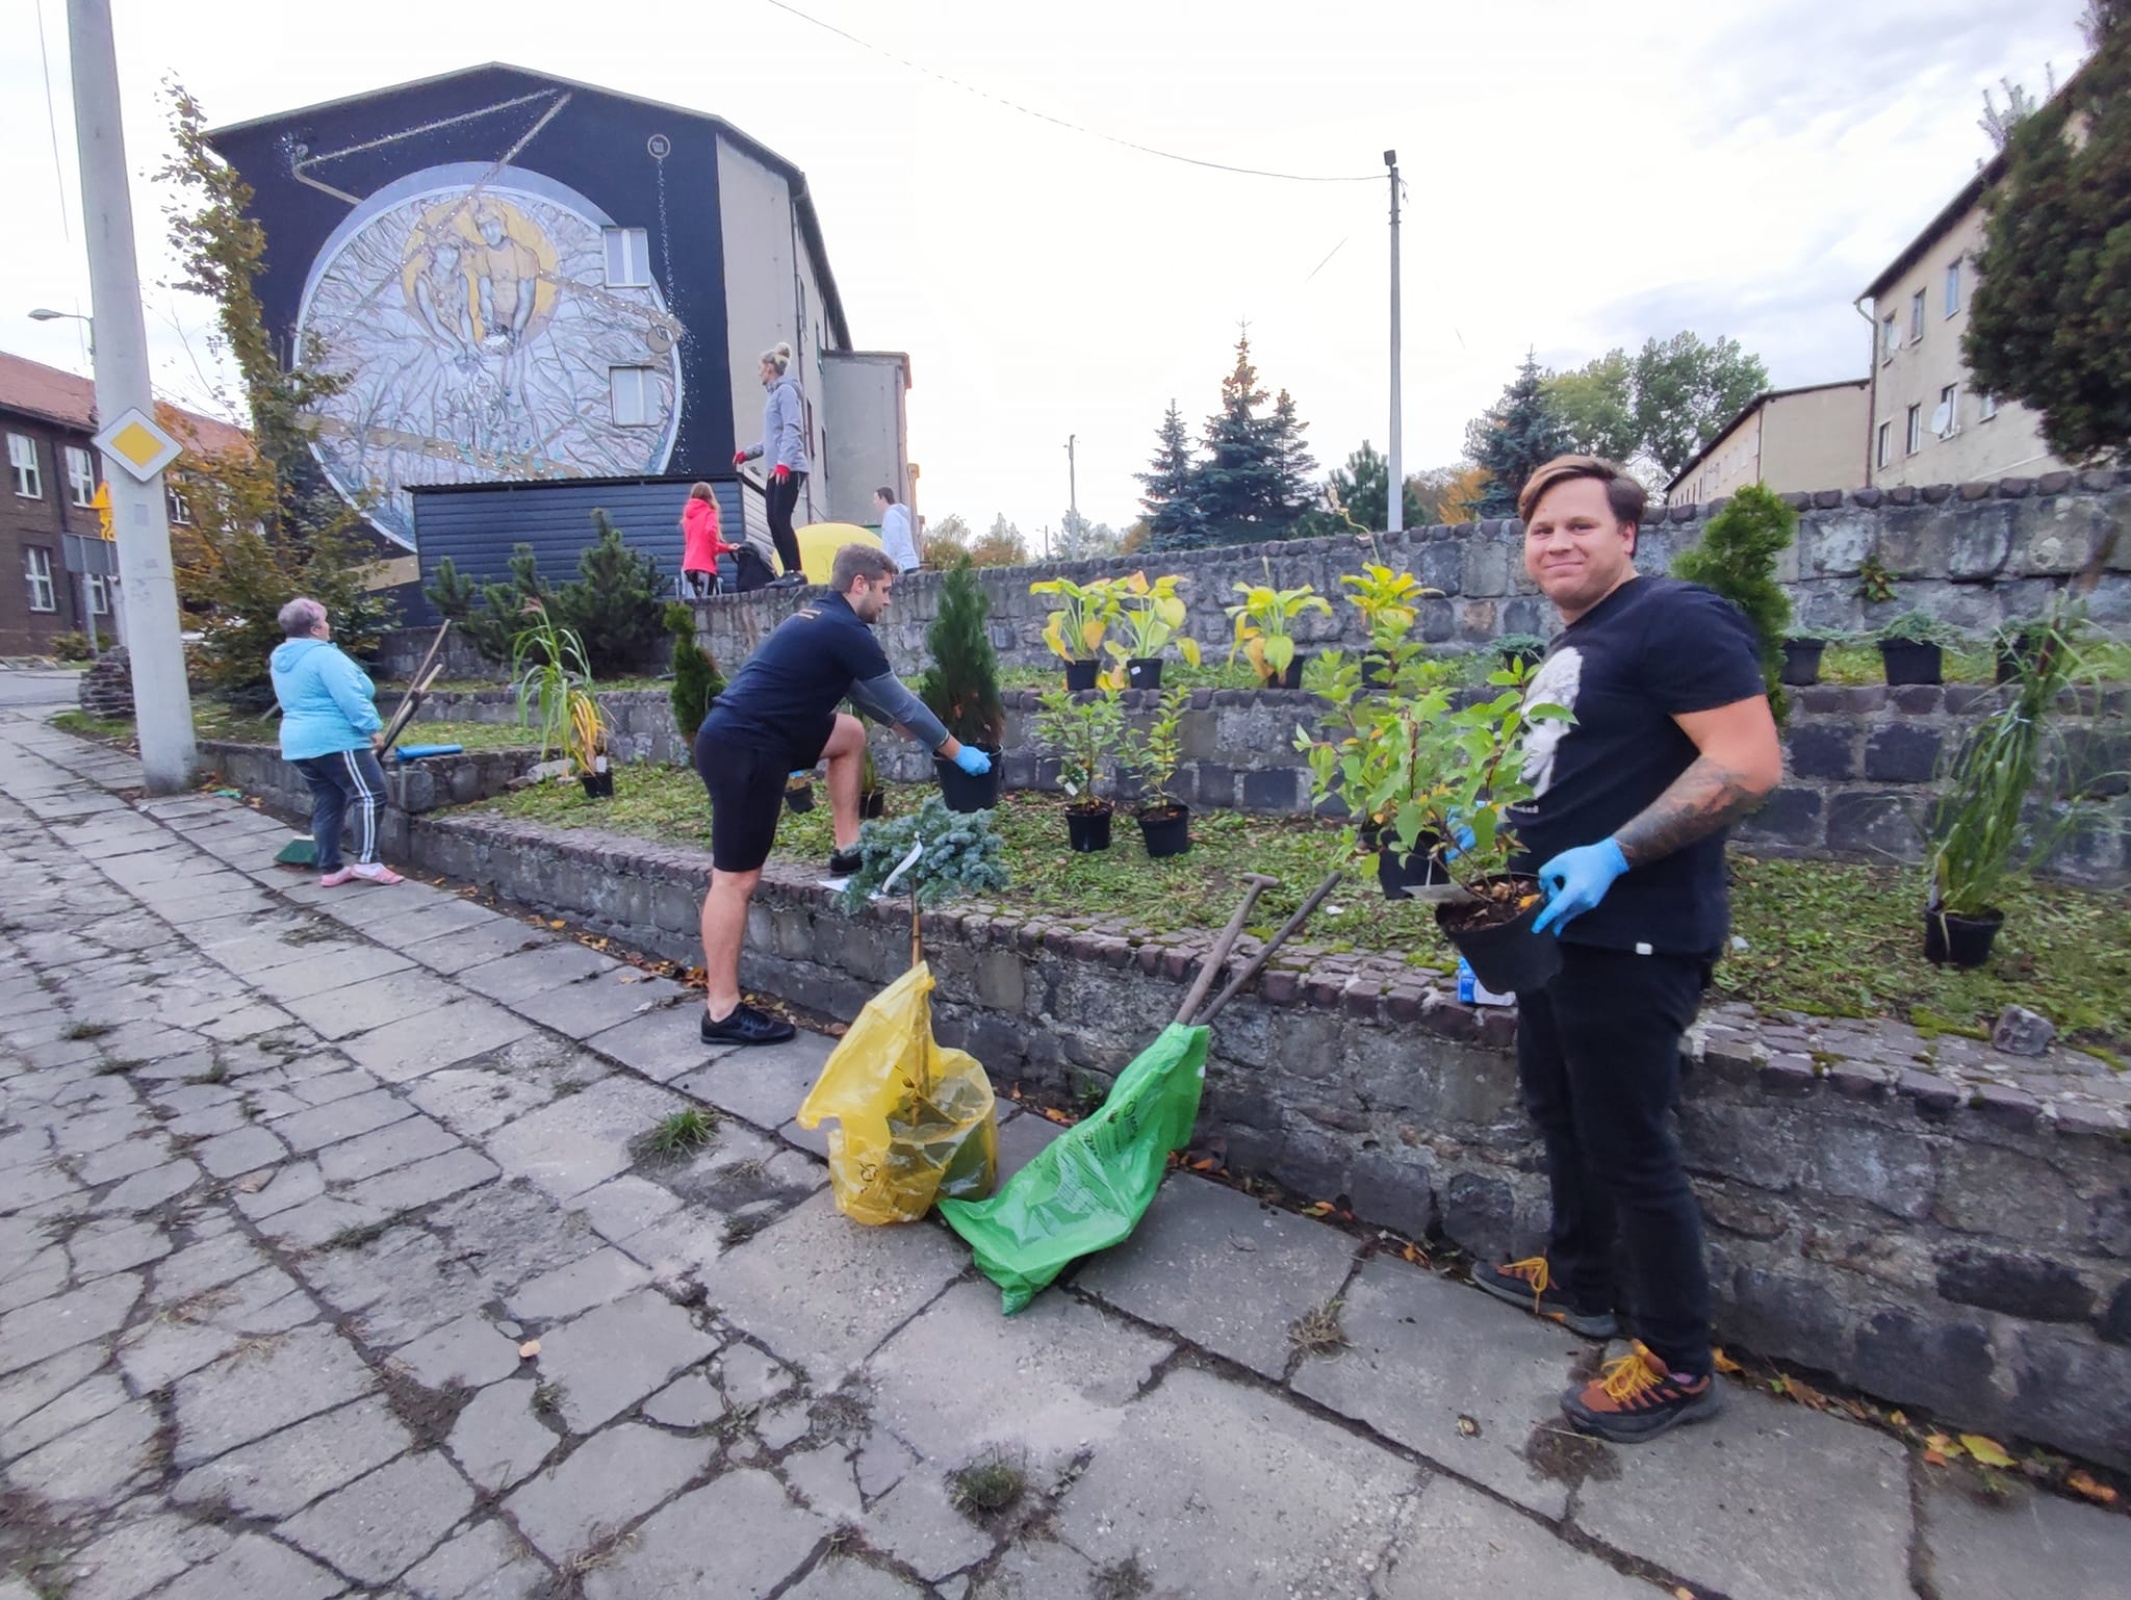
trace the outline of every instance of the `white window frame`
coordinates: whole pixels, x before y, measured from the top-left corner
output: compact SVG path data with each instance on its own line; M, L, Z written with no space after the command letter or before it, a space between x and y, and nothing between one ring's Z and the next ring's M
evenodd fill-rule
M652 283L648 229L614 227L602 229L605 282L608 287L649 287Z
M190 527L194 520L189 502L183 490L166 475L165 481L168 519L173 526Z
M70 492L71 503L77 507L89 507L93 505L97 484L96 466L93 454L88 449L77 446L64 446L63 452Z
M94 616L104 616L109 614L109 596L105 578L102 574L90 573L84 575L83 580L90 613Z
M1947 407L1947 425L1945 431L1938 436L1947 439L1960 432L1960 424L1958 410L1960 390L1958 383L1942 386L1940 393L1940 403Z
M657 368L645 366L615 366L609 368L610 408L615 425L625 427L654 427L658 425L658 403Z
M1924 338L1927 310L1927 290L1919 288L1911 297L1909 336L1909 343L1913 345L1920 344Z
M1996 395L1988 391L1979 391L1977 397L1977 417L1979 422L1986 422L1995 418L1998 413L1998 403Z
M1876 465L1880 468L1889 467L1892 463L1892 424L1891 419L1881 421L1878 425L1876 455Z
M1924 421L1921 402L1907 407L1906 432L1906 455L1914 456L1921 452L1923 441L1923 425Z
M31 436L9 432L8 437L8 452L15 494L20 498L43 499L42 481L36 442Z
M51 549L32 545L24 547L24 573L29 602L28 609L34 613L47 614L57 612L57 593L54 577Z
M1882 332L1880 356L1883 363L1890 362L1901 344L1898 314L1891 311L1883 317L1881 327Z
M1946 265L1942 294L1944 302L1942 316L1947 319L1955 316L1961 308L1962 278L1962 258L1957 257Z

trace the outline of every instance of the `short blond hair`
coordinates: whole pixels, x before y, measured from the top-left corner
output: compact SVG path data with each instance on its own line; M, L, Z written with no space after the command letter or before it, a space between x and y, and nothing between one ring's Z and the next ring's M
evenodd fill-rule
M1536 469L1519 492L1517 506L1519 518L1529 523L1539 501L1553 488L1565 482L1588 478L1603 484L1615 521L1639 528L1647 509L1647 490L1615 462L1590 454L1568 454L1553 458Z

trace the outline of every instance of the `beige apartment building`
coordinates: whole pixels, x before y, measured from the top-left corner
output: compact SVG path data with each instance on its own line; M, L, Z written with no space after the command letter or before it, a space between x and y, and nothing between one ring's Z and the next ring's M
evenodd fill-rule
M2030 476L2063 467L2043 442L2037 415L2016 402L1978 392L1971 380L1961 347L1985 232L1983 197L2004 171L2002 158L1985 165L1859 298L1871 307L1873 350L1867 485L1877 487L1944 484Z
M1729 496L1745 485L1760 484L1778 492L1807 492L1825 489L1853 489L1866 486L1863 440L1870 418L1869 378L1762 392L1746 405L1706 447L1688 462L1667 486L1667 505L1702 503Z

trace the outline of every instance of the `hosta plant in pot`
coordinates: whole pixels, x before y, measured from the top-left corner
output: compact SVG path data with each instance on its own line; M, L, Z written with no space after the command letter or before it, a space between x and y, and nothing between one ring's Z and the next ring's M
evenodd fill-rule
M1066 688L1077 692L1094 688L1100 670L1105 636L1118 608L1112 580L1098 580L1083 586L1063 576L1030 584L1029 593L1049 597L1055 602L1042 633L1047 646L1065 663Z
M1164 693L1157 713L1144 730L1127 729L1124 761L1138 783L1140 801L1136 816L1149 857L1161 859L1190 851L1190 809L1176 797L1173 788L1182 759L1181 723L1190 699L1190 690L1179 686Z
M1287 591L1272 587L1269 560L1265 565L1268 582L1259 586L1238 581L1233 588L1243 599L1224 609L1235 626L1230 661L1240 652L1246 657L1265 687L1300 687L1301 663L1293 633L1293 623L1308 610L1332 615L1330 603L1307 584Z
M1909 611L1885 623L1875 635L1882 658L1886 682L1890 685L1936 685L1942 681L1943 650L1959 641L1959 634L1947 624L1920 611Z
M1180 632L1187 610L1176 590L1186 579L1170 573L1149 581L1142 570L1110 582L1115 620L1126 636L1124 640L1110 639L1104 645L1122 676L1121 687L1140 689L1161 688L1164 649L1174 638L1180 655L1194 667L1201 661L1198 641Z
M1112 764L1121 740L1123 720L1115 688L1106 688L1098 694L1083 696L1060 690L1047 691L1041 698L1042 709L1035 722L1035 737L1060 760L1060 783L1067 797L1065 812L1070 847L1077 852L1092 852L1109 848L1113 805L1102 793L1105 772Z

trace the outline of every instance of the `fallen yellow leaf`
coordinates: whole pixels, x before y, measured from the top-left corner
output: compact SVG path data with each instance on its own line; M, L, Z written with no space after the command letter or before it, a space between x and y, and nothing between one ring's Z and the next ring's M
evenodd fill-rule
M1964 1453L1963 1446L1948 1436L1935 1432L1928 1435L1924 1442L1927 1451L1934 1452L1947 1457L1958 1456Z
M1695 1596L1691 1590L1684 1586L1676 1586L1672 1592L1674 1600L1696 1600Z
M1959 1441L1974 1459L1988 1467L2007 1468L2014 1466L2013 1459L1998 1443L1988 1437L1972 1434L1962 1434Z
M565 919L552 919L548 922L548 926L552 929L559 930L566 926Z
M1904 1427L1908 1425L1908 1420L1905 1413L1899 1409L1890 1413L1887 1420L1895 1427Z
M2065 1487L2101 1505L2114 1505L2118 1498L2118 1491L2112 1487L2101 1483L2082 1468L2069 1473L2065 1480Z
M1311 1217L1323 1217L1332 1213L1333 1207L1330 1202L1320 1201L1303 1208L1300 1214Z
M1738 1375L1744 1371L1743 1367L1720 1349L1713 1350L1713 1362L1717 1372L1727 1375Z

